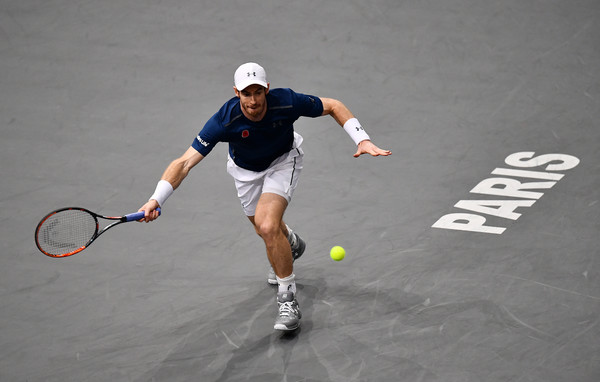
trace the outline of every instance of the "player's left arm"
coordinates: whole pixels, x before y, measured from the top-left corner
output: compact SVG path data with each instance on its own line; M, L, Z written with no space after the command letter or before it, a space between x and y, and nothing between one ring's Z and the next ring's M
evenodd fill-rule
M354 156L356 158L363 154L369 154L373 156L386 156L391 155L391 151L380 148L373 143L351 111L340 101L332 98L325 98L319 97L323 105L323 115L329 115L333 117L338 124L344 128L344 129L357 144L357 150Z

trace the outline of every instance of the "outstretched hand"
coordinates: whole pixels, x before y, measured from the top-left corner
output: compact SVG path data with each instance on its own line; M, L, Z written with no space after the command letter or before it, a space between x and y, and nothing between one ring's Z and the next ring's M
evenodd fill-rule
M357 158L363 154L369 154L373 156L388 156L392 154L390 150L381 149L374 144L369 140L363 140L358 144L357 151L354 155L355 158Z

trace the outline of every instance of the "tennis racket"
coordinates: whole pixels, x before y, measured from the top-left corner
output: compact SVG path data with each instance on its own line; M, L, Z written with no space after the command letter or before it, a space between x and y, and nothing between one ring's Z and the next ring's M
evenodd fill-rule
M129 214L124 216L116 217L103 216L80 207L68 207L56 210L46 215L39 223L35 231L35 241L38 248L42 253L48 256L58 258L71 256L82 251L91 245L98 237L109 229L122 223L140 220L145 217L143 211ZM114 222L101 229L98 218L114 221ZM160 208L157 209L160 215Z

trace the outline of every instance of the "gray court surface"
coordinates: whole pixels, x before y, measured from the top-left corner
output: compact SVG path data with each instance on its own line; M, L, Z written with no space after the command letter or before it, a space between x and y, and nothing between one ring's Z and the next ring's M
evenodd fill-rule
M1 0L0 5L0 381L545 381L600 381L600 192L600 2L593 0L283 1ZM286 335L274 331L275 289L266 284L267 262L262 243L243 214L225 166L227 147L222 143L191 174L166 204L161 218L150 224L130 223L108 232L81 255L56 260L39 254L33 240L35 225L46 212L64 206L82 206L111 216L136 211L151 194L165 167L188 147L205 122L233 94L231 77L239 64L254 60L265 66L272 86L342 100L356 115L379 146L393 150L391 158L353 158L353 143L330 117L299 120L295 129L304 136L305 168L285 221L308 241L307 253L294 266L303 318L300 330ZM334 244L347 248L346 260L334 263L327 254Z

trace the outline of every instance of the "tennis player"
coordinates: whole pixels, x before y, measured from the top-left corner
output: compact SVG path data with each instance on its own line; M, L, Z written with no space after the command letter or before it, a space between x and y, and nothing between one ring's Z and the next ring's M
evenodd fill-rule
M268 259L272 267L268 276L268 283L278 284L278 314L273 327L277 330L289 331L298 328L301 316L296 296L296 286L292 263L304 253L306 243L284 223L283 216L296 188L303 165L302 137L294 131L293 123L300 117L315 117L330 115L349 135L357 145L356 158L366 153L375 156L388 156L392 152L378 148L371 140L359 122L342 102L335 99L319 97L297 93L290 89L271 89L264 68L255 63L244 63L234 73L234 97L228 101L207 122L186 152L167 167L152 196L139 210L145 212L144 221L148 222L158 218L157 207L162 207L167 199L181 183L192 168L208 155L218 142L229 142L228 172L234 179L243 210L265 244Z

